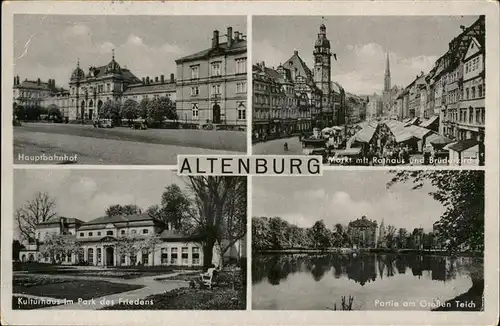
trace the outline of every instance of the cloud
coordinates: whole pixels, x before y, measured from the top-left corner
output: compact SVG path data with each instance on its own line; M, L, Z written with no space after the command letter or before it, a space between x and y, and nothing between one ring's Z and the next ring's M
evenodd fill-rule
M143 41L142 38L133 34L130 34L126 42L126 44L133 45L143 45Z
M253 58L254 62L260 62L264 61L267 66L277 66L282 63L289 58L292 54L286 54L277 46L273 44L268 40L261 41L253 41Z
M91 39L92 33L90 27L84 24L76 24L66 28L63 34L65 38L69 39L77 37L75 38Z
M101 44L98 47L99 52L103 54L107 54L112 52L112 50L116 47L113 43L109 42L105 42Z
M162 45L160 49L165 52L170 53L176 53L174 54L182 53L183 51L183 49L176 44L172 44L166 43Z

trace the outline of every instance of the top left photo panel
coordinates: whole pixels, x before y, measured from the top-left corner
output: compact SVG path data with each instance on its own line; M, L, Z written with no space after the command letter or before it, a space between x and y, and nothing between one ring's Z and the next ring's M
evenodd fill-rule
M13 164L162 165L177 165L177 155L196 154L214 155L231 154L247 154L247 16L188 16L94 15L90 16L62 15L14 15L13 110Z

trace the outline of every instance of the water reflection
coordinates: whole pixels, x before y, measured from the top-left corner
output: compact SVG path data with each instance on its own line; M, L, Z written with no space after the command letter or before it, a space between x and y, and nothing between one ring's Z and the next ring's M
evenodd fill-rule
M430 300L448 300L467 291L475 281L483 282L482 258L464 257L452 258L444 256L438 256L407 254L379 254L363 253L358 255L346 254L308 255L258 255L253 258L252 269L252 282L257 288L253 296L271 296L266 303L267 307L259 307L262 303L257 302L256 308L269 309L270 305L283 309L291 308L285 302L291 302L298 309L313 309L317 306L324 305L333 298L340 298L340 294L345 295L356 295L359 303L361 298L368 302L363 309L372 309L370 301L375 298L377 291L382 291L386 298L411 295L416 292L415 297L420 299L428 294ZM294 289L304 294L292 300L294 296ZM297 301L303 300L307 301L302 308ZM321 298L321 293L328 293L328 298ZM276 287L280 287L279 292L271 289ZM428 286L428 290L421 289ZM290 298L283 298L286 294Z

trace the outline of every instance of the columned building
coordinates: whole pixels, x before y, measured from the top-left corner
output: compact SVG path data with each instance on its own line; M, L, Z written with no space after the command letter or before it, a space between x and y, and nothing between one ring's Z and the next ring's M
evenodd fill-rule
M203 250L199 239L187 236L176 230L172 230L167 224L146 214L124 216L100 217L87 222L75 218L55 217L36 225L36 243L26 245L26 249L20 250L19 261L35 261L43 263L76 264L83 264L95 266L119 266L142 265L151 266L166 265L191 267L203 265ZM231 259L235 255L246 257L244 247L240 240L224 256ZM218 265L220 260L220 254L218 248L214 247L212 262ZM52 241L55 236L57 241Z
M247 45L246 36L237 31L233 32L232 27L228 27L226 35L219 36L219 31L215 30L210 47L199 52L180 58L176 60L177 68L177 104L176 108L179 118L183 123L203 126L208 123L214 124L216 128L220 127L239 130L246 130L247 102ZM225 36L226 42L221 42L222 36Z
M348 225L348 231L347 231L353 245L357 248L373 248L376 246L377 236L377 222L370 220L365 216L360 217L362 218L352 221Z

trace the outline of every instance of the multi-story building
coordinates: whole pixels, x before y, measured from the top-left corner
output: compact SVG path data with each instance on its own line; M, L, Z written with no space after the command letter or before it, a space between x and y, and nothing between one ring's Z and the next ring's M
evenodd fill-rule
M468 49L463 58L463 87L462 100L459 105L459 120L457 126L457 135L459 140L473 139L484 142L485 112L485 84L484 45L484 37L472 37L469 43Z
M14 77L14 103L25 106L39 106L47 108L54 104L60 111L62 116L70 120L83 119L94 119L100 116L104 103L113 101L122 105L126 100L131 99L139 102L144 99L167 97L176 102L176 87L174 75L170 75L170 80L166 80L163 75L153 78L145 77L141 80L128 69L119 65L115 60L114 51L111 60L106 66L91 66L86 74L81 67L78 59L77 66L73 71L69 81L69 90L57 87L53 79L49 79L47 83L41 82L39 78L36 82L27 80L20 82L19 77Z
M187 236L175 230L170 229L167 224L146 214L139 215L117 216L103 216L87 222L74 218L55 217L36 225L36 240L34 244L27 245L25 250L20 251L19 261L35 261L45 263L79 264L85 262L90 265L99 266L124 266L141 264L151 266L162 265L185 266L203 266L203 251L199 244L200 239ZM228 251L227 255L241 254L241 242ZM218 248L214 248L212 261L218 265L220 257ZM57 247L53 243L57 241Z
M183 57L176 60L177 68L177 91L176 108L179 119L187 123L198 124L204 124L208 122L228 128L243 130L246 128L247 107L247 45L246 36L237 31L233 34L232 27L227 27L226 42L220 42L219 31L215 30L213 34L212 43L210 47L194 54Z
M39 107L48 108L54 105L60 110L63 116L69 116L69 110L70 110L68 97L69 93L68 90L61 87L56 86L55 80L50 79L46 82L42 82L39 77L36 81L25 80L21 82L19 76L14 77L13 90L13 103L25 107ZM23 117L17 117L22 119Z
M360 217L362 218L356 220L349 223L347 232L350 238L353 245L358 248L373 248L376 246L377 226L377 222L370 220L365 216Z

